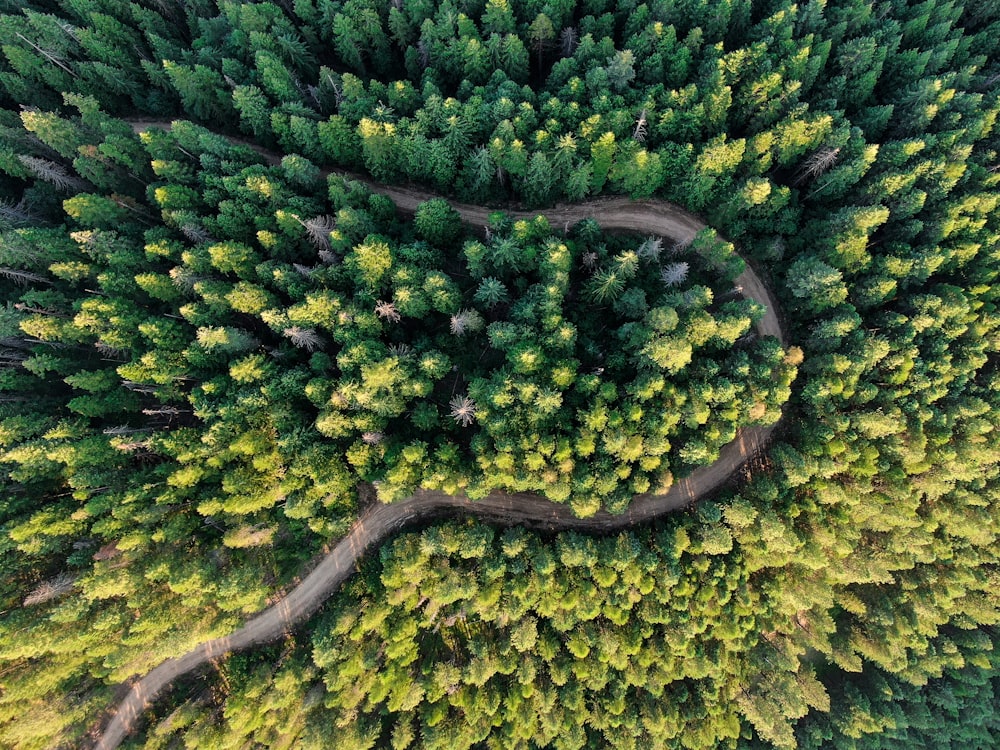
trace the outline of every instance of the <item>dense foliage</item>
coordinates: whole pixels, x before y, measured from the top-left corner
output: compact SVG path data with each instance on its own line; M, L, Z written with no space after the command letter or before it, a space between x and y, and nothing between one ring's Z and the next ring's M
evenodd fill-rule
M497 214L484 242L465 240L457 214L440 198L420 205L412 225L398 223L391 202L336 176L327 181L301 156L266 167L258 154L189 124L129 137L130 127L98 113L92 100L72 98L82 119L31 111L20 118L44 148L66 149L111 130L135 169L127 174L102 173L114 197L82 191L62 202L72 227L9 229L2 236L10 299L6 323L8 412L3 437L12 486L8 536L10 595L23 605L4 627L33 635L6 641L5 659L26 659L26 688L5 690L4 701L23 701L55 666L119 679L234 623L231 614L259 610L278 579L294 571L295 548L310 532L336 539L353 519L357 484L372 481L384 502L405 497L420 487L481 496L493 489L535 490L584 513L625 507L632 494L670 485L672 473L711 461L739 424L775 420L794 371L774 341L746 336L761 306L734 293L719 269L740 270L730 246L705 233L683 251L690 262L667 259L660 239L606 238L594 221L583 222L570 240L554 234L544 220L512 222ZM101 635L108 628L129 632L120 646ZM719 303L699 277L722 283ZM43 710L43 737L59 725ZM53 499L39 510L30 505L41 494ZM186 558L193 543L210 557Z
M742 554L753 538L740 531L718 533L719 506L707 502L695 516L671 520L657 532L631 532L597 540L569 532L548 540L519 529L499 533L477 524L448 524L398 538L362 571L310 627L311 638L289 639L264 659L236 655L220 666L213 682L221 700L191 686L179 707L164 710L154 729L132 747L159 748L181 739L189 747L242 747L248 740L265 747L436 748L678 748L711 750L722 747L881 748L991 748L1000 724L995 714L997 639L950 628L933 640L942 674L921 687L870 666L849 678L819 658L799 659L801 645L771 629L785 619L779 602ZM812 708L815 712L794 731L793 723ZM811 628L804 616L798 627Z
M653 259L645 241L604 238L586 225L565 236L539 224L491 224L492 236L465 245L442 203L428 204L410 226L397 223L390 203L338 178L324 183L318 165L360 169L381 180L414 180L466 201L540 205L610 192L666 198L698 213L770 274L803 357L782 437L741 486L694 514L622 538L642 562L612 574L562 560L572 543L613 558L619 542L526 537L521 552L481 530L428 531L422 544L405 537L288 651L247 654L222 665L213 695L181 695L173 720L150 730L151 747L190 723L195 747L244 742L236 728L252 714L265 747L343 732L415 734L417 746L450 732L480 737L487 707L500 727L549 737L539 711L569 717L558 741L620 747L691 742L846 748L994 746L1000 463L998 102L1000 5L973 0L733 0L367 1L0 0L0 222L3 487L0 742L18 748L72 745L110 700L113 684L212 635L230 631L355 517L354 481L374 478L388 499L416 481L411 462L439 487L479 491L497 475L592 511L596 497L618 508L631 491L664 479L651 435L677 471L708 461L741 421L774 418L794 363L763 340L730 346L757 314L697 257ZM673 329L703 348L690 364L651 358L686 402L670 427L609 405L643 399L642 337L673 320L661 307L679 309ZM279 166L190 124L138 139L118 116L189 118L288 153ZM514 406L525 392L577 421L569 447L547 437L546 414ZM582 425L599 397L610 402L589 462L578 462ZM518 662L542 677L522 691L510 634L535 622L537 642ZM536 614L482 608L494 590L523 592ZM612 348L580 308L598 304L624 335ZM577 330L572 353L518 339L554 336L567 321ZM570 610L535 585L547 561ZM410 563L427 569L416 595L397 572ZM608 655L605 673L573 655L586 646ZM669 664L661 645L674 629L686 636ZM639 468L611 477L595 453ZM685 261L692 275L676 294L665 287ZM514 445L497 418L539 441ZM485 746L523 744L494 729ZM412 694L384 680L412 674ZM339 684L336 670L359 669L353 685ZM556 325L530 314L548 305ZM230 723L211 733L220 708ZM459 586L442 570L467 571Z
M297 667L306 692L310 677L322 679L326 692L325 707L315 705L299 728L303 747L419 747L456 750L487 741L490 747L676 747L711 748L728 745L740 735L741 714L749 710L767 725L784 722L785 714L770 709L780 700L794 716L806 713L807 703L827 709L829 702L815 675L758 633L768 620L767 605L749 585L739 557L710 556L715 542L690 538L683 528L597 539L564 533L550 543L519 529L495 534L487 527L446 525L398 539L383 552L383 565L373 564L315 624L310 671ZM224 709L233 722L211 722L205 709L188 708L201 721L169 722L173 730L198 746L229 746L244 731L231 708L247 699L242 685ZM281 727L286 713L278 708L262 722Z

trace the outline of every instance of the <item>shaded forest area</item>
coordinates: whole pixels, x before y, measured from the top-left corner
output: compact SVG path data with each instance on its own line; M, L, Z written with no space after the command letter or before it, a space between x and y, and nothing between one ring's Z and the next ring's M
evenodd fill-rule
M425 2L0 1L0 291L0 444L4 486L0 510L0 743L16 748L77 747L124 680L233 627L264 605L357 516L356 482L373 480L389 501L420 485L475 493L507 481L591 512L709 461L739 425L789 415L781 438L737 486L683 514L617 537L545 536L461 523L438 525L389 543L302 632L277 646L231 657L180 690L134 747L382 747L987 748L996 747L998 576L1000 165L1000 3L820 0ZM384 182L410 181L467 202L534 207L609 193L666 199L697 213L770 277L801 355L745 335L757 313L703 257L736 260L731 247L706 233L687 253L646 238L605 237L597 226L555 227L496 219L482 236L464 236L442 200L401 222L390 201L340 178L323 179L321 166L359 169ZM138 136L122 117L192 120ZM225 132L288 154L275 167Z

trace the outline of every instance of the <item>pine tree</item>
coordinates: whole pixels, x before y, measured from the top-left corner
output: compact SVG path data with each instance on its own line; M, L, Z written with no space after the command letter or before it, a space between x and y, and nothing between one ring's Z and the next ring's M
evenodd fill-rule
M607 132L591 145L592 190L595 194L600 192L604 185L612 165L616 148L615 137L612 132Z

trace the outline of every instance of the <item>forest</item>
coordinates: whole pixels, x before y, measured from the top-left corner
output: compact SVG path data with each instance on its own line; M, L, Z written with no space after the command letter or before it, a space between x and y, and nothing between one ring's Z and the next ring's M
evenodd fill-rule
M999 0L186 0L0 0L0 687L0 746L18 749L91 747L130 680L238 627L287 593L373 503L399 503L419 490L482 498L492 492L529 493L565 506L578 518L626 512L636 495L663 492L719 459L720 450L749 429L774 427L769 444L718 490L680 511L613 533L556 532L462 518L421 520L369 552L318 613L274 642L215 658L153 702L122 748L415 748L981 750L1000 747L1000 8ZM707 225L689 241L512 215L604 201L612 195L685 210ZM787 340L757 334L765 308L734 281L749 267L769 286ZM411 216L376 187L377 183L424 196ZM487 207L484 225L462 224L457 204Z

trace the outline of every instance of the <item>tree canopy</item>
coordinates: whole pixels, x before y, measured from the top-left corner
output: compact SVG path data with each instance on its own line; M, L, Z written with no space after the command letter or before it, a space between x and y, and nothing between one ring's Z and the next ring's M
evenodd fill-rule
M374 482L388 502L421 485L478 495L494 487L541 493L582 513L622 509L633 493L656 489L711 461L739 426L785 419L774 443L715 497L654 527L605 540L439 524L390 544L300 633L278 646L229 658L173 696L134 746L331 746L619 747L988 748L995 745L1000 353L1000 140L1000 6L974 0L690 0L286 1L0 0L0 557L0 744L16 748L78 747L122 681L237 625L285 589L313 555L342 536L359 513L358 481ZM497 216L484 227L460 228L449 201L527 209L609 195L672 201L712 226L686 250L653 238ZM793 349L751 334L760 311L732 286L742 255L775 290ZM330 167L441 194L408 220L351 178L324 176ZM178 121L136 137L131 120Z

